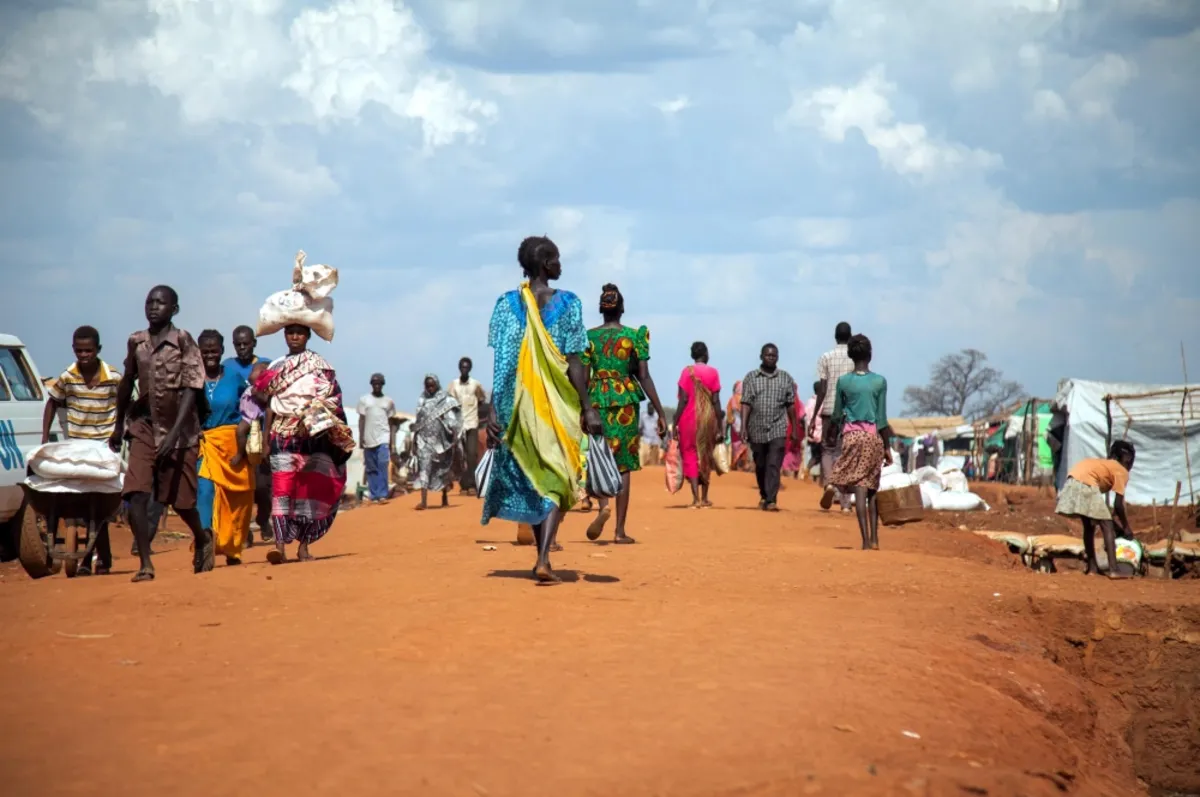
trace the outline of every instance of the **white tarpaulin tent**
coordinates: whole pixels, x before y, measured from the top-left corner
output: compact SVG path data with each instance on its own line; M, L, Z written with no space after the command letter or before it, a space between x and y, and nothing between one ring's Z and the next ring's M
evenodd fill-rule
M1181 504L1190 504L1189 497L1199 485L1189 483L1189 459L1194 478L1200 450L1200 387L1172 386L1097 382L1069 379L1061 383L1053 404L1056 420L1051 429L1058 426L1059 417L1065 412L1065 428L1062 456L1055 474L1056 486L1061 490L1071 468L1082 459L1107 457L1106 440L1126 440L1134 445L1137 456L1125 498L1132 504L1169 503L1173 500L1176 482L1182 483Z

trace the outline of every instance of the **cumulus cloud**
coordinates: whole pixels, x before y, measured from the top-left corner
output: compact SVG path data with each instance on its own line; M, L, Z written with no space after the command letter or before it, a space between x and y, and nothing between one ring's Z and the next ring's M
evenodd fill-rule
M813 127L828 141L845 142L848 131L857 130L877 153L881 164L900 174L927 178L963 167L989 169L1001 166L1002 158L994 153L934 139L923 124L896 121L889 98L896 90L896 85L887 81L884 68L879 66L872 69L852 86L827 86L795 95L784 120L790 124Z
M0 251L15 296L2 325L26 338L46 371L61 366L73 326L92 322L113 342L138 326L145 289L165 279L182 292L184 326L226 328L253 318L261 299L286 284L296 248L340 268L337 341L327 350L354 395L372 371L385 370L403 405L427 370L446 372L469 353L487 378L486 323L497 294L518 284L515 248L524 235L549 233L564 252L564 288L579 292L592 320L600 284L620 283L633 322L652 327L655 371L674 378L692 340L705 339L727 375L745 371L764 339L778 343L793 374L806 373L843 318L892 345L877 345L877 365L898 386L918 380L944 351L974 345L1040 394L1066 375L1172 382L1177 358L1144 341L1200 337L1200 286L1191 263L1200 240L1194 93L1200 14L1182 3L933 0L901 9L889 0L619 0L599 5L547 0L75 0L0 5L0 127L5 135ZM1120 315L1104 312L1125 292L1140 297ZM1037 347L1013 330L1036 330Z

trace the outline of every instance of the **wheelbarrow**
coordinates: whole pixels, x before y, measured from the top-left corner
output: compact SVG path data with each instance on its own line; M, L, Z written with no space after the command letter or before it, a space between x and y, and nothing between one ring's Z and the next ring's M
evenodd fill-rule
M19 555L22 566L31 578L38 579L64 570L69 578L78 574L81 563L87 561L94 551L99 532L103 525L115 517L122 503L121 492L66 493L35 490L26 484L22 484L26 499L26 510L35 512L40 522L26 522L22 524ZM66 521L66 530L60 535L59 528L62 521Z

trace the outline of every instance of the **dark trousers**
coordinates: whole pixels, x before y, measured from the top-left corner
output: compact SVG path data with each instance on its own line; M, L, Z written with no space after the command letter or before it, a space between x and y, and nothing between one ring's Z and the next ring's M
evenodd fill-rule
M751 443L750 447L754 461L758 486L761 500L768 504L776 504L780 483L781 468L786 448L786 437L781 437L765 443Z
M475 469L479 462L479 435L477 429L466 429L463 437L464 457L464 468L460 480L460 488L464 490L476 490L475 475Z
M95 546L93 550L93 561L92 566L98 567L111 568L113 561L109 530L109 523L105 522L100 527L98 531ZM68 533L73 533L74 530L69 530Z

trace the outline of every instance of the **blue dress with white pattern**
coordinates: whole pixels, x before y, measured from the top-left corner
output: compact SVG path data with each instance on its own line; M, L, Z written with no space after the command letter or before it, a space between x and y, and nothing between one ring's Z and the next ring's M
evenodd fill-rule
M494 381L492 403L501 428L507 430L514 411L517 365L526 322L526 312L519 289L503 294L496 302L489 329L489 345L494 351ZM482 524L486 525L492 518L532 524L541 523L556 506L553 501L540 495L534 488L506 446L502 444L495 450L488 490L483 502ZM564 355L579 355L587 349L588 341L580 299L571 292L558 290L541 309L541 317L551 338Z

